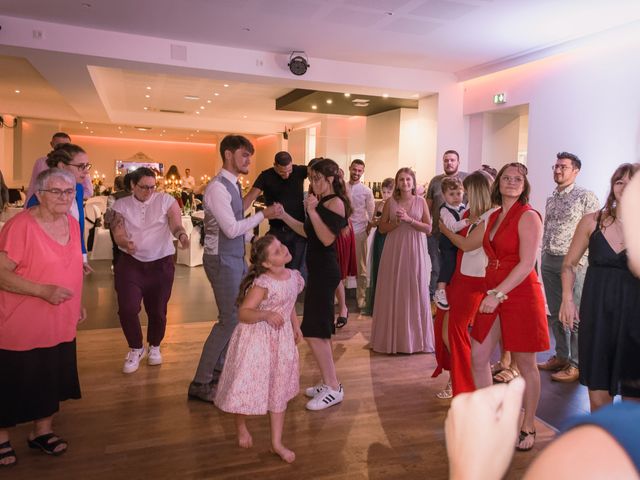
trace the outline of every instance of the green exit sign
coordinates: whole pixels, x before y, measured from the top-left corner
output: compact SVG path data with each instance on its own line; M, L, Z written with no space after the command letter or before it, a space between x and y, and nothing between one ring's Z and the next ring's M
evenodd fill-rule
M506 103L506 94L504 93L497 93L499 94L495 94L493 98L493 103L496 104L502 104Z

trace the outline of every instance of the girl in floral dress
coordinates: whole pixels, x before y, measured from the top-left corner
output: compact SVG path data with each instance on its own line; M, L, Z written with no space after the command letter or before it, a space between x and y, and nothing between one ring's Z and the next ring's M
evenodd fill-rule
M282 445L282 434L287 403L299 392L299 362L296 344L302 337L294 306L297 296L303 288L304 281L298 271L284 268L292 258L286 246L273 236L267 235L255 241L252 249L249 272L241 284L238 300L239 309L238 314L239 322L230 341L223 371L217 389L215 404L223 411L235 414L239 447L250 448L254 444L246 423L246 416L270 414L272 451L289 463L295 461L295 453Z

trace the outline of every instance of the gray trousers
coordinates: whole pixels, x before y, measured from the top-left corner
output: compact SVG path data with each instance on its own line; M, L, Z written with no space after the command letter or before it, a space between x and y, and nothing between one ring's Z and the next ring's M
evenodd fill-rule
M229 341L238 322L236 301L239 291L240 284L247 271L246 263L243 257L212 255L204 254L203 259L203 265L207 276L212 286L219 313L218 321L213 327L204 345L199 364L194 378L194 382L205 384L211 383L214 378L214 370L221 371L224 364L224 359Z
M578 367L579 360L578 355L578 322L574 323L574 328L570 331L565 329L559 319L559 310L561 305L562 297L561 268L564 257L543 253L541 261L541 273L548 307L550 313L548 317L549 327L555 338L556 358L569 361L571 365ZM574 303L579 309L584 280L587 266L579 266L576 272L576 277L573 291Z
M439 233L435 234L436 235L427 236L427 244L428 252L431 262L431 272L429 290L430 297L432 300L436 289L438 278L440 273L439 252Z

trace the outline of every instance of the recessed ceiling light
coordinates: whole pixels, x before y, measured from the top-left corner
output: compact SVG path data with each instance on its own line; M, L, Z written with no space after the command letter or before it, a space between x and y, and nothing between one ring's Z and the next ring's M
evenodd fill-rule
M190 133L190 137L193 137L194 136L193 132L191 135Z
M123 134L123 131L119 131L120 134Z
M150 98L150 96L151 95L147 94L146 93L145 98Z
M200 131L201 130L196 130L196 133L199 133Z
M118 126L118 129L120 130L123 128L120 126Z
M327 99L326 102L328 104L332 104L332 99Z
M95 131L90 131L91 134L95 133L93 132Z
M384 98L388 98L389 96L389 94L387 93L383 93L382 96Z
M17 94L20 94L21 92L21 90L17 89L13 91Z
M344 96L348 98L352 95L349 93L344 93Z
M151 128L149 127L135 127L136 130L143 131L143 132L151 130Z
M151 86L146 86L146 90L151 90Z
M184 99L191 100L199 100L200 97L199 96L191 95L186 95L185 94Z
M225 84L223 85L225 88L229 87L229 84Z
M162 132L165 133L166 133L166 130L163 129Z
M194 112L197 114L200 114L200 111L199 110Z
M247 117L247 115L243 115L244 116L242 118L246 119Z
M80 121L81 126L83 124L85 123L82 121Z
M313 105L310 107L314 110L316 110L317 109L317 105Z
M220 95L217 91L216 93L215 91L214 96L219 96Z
M85 129L89 129L89 127L87 126L85 126Z
M145 112L146 111L150 108L146 106L144 108Z
M207 101L208 104L211 104L212 102L209 98Z

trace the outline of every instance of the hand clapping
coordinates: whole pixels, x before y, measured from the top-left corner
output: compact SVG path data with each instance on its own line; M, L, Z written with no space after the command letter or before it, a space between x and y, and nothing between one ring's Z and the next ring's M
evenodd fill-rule
M304 201L305 208L307 211L310 210L315 210L318 204L318 199L314 194L310 193L311 194L308 194Z

